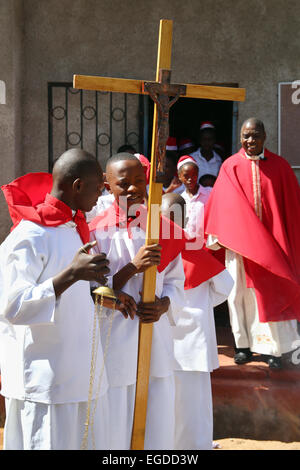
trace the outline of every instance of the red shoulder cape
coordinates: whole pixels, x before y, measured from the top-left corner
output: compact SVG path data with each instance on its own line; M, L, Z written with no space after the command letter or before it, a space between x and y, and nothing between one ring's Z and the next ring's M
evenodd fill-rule
M255 214L251 167L251 161L246 158L242 148L238 153L226 160L223 164L207 204L205 218L205 233L216 235L221 244L243 256L246 276L247 286L255 289L258 305L260 321L264 322L296 319L300 320L300 190L298 182L293 171L285 159L265 149L265 159L259 162L261 186L262 220Z
M77 229L84 245L89 241L89 230L84 215L81 211L77 211L74 217L71 208L61 201L48 194L51 192L53 180L51 174L39 172L41 173L30 173L18 178L12 182L1 187L7 203L9 212L13 223L12 230L17 226L22 219L28 220L44 226L58 226L72 220L76 223Z
M195 250L189 249L192 244L196 242L196 239L189 239L183 230L178 226L163 216L161 216L159 242L162 247L161 263L158 267L158 272L162 272L173 259L175 259L181 252L185 276L185 280L184 289L190 289L196 287L207 280L224 270L224 265L221 263L204 248ZM127 219L126 215L115 202L107 209L90 222L89 227L90 231L102 231L112 227L119 226L126 223L130 234L130 228L139 225L146 233L147 209L145 206L140 206L136 213L137 219Z

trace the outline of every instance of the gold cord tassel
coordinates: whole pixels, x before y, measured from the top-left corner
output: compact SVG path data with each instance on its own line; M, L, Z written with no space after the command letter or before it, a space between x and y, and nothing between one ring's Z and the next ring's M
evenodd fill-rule
M95 304L92 341L92 350L90 372L90 379L89 384L88 399L84 433L81 445L81 450L87 450L88 446L88 441L89 431L91 428L93 448L95 450L96 446L94 432L94 419L99 397L101 387L101 383L104 370L106 357L107 355L111 332L114 313L115 312L116 298L113 290L105 286L101 286L93 292L96 295ZM110 316L110 320L103 353L103 360L101 370L99 375L99 379L93 407L92 410L92 401L95 378L97 358L101 329L102 328L101 321L103 318L103 308L104 296L114 300L114 303L112 309L112 313ZM98 330L97 327L97 322L98 324Z

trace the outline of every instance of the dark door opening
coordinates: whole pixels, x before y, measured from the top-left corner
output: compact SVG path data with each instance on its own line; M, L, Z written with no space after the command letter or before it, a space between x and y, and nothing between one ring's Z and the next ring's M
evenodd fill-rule
M220 156L225 159L229 157L232 153L234 116L233 107L233 102L229 101L209 100L185 98L181 98L171 107L169 119L170 136L178 139L188 138L194 141L198 148L198 135L201 123L205 121L209 121L213 123L216 129L217 139L217 143L222 149ZM153 106L153 101L149 97L149 136L152 136ZM148 158L150 158L151 152L151 139L148 140Z

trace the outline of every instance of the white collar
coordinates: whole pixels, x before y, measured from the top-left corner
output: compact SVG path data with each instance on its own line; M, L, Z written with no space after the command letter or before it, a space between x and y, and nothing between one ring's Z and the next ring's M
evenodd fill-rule
M245 151L246 158L252 160L263 160L265 158L264 155L264 149L263 152L261 154L253 156L249 156Z
M198 190L196 194L191 196L189 195L186 189L185 188L185 192L191 200L198 197L201 194L207 194L209 191L210 190L205 187L203 187L200 183L199 186Z

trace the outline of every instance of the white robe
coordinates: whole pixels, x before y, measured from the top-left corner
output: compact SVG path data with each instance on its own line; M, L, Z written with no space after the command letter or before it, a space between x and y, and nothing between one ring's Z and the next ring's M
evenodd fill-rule
M173 449L174 425L174 386L173 378L174 368L173 348L171 324L176 324L182 305L183 299L184 273L180 254L161 273L157 273L156 282L156 293L158 297L168 296L170 300L170 307L167 313L163 314L158 322L153 323L153 329L148 408L145 441L145 449ZM139 323L138 317L125 319L121 313L117 311L114 315L108 351L106 358L107 373L110 387L108 392L111 405L112 415L116 417L111 419L112 427L115 431L111 445L111 449L127 449L130 442L132 423L137 364L138 339ZM132 238L129 238L127 229L118 229L106 237L96 231L92 232L91 237L98 241L98 250L106 253L110 263L111 274L114 274L131 261L139 249L145 242L145 232L135 226L132 230ZM143 273L133 275L121 290L130 294L138 303L142 289ZM102 333L103 342L105 341L108 329L104 326ZM152 406L154 398L156 404L159 399L160 407ZM161 391L153 394L153 387L157 388ZM121 402L125 403L122 409L117 406ZM151 408L155 408L155 412L150 412Z
M176 397L175 420L175 448L179 450L186 449L193 449L206 450L212 448L213 430L213 412L211 388L210 372L219 367L216 333L213 308L226 300L233 286L233 279L225 269L217 275L193 289L185 290L185 306L176 326L172 327L174 340Z
M251 352L279 357L283 354L298 348L300 338L297 329L297 321L293 320L274 322L260 322L256 297L254 288L247 288L246 284L245 271L242 256L226 248L225 264L234 281L234 286L228 298L228 303L231 327L235 342L236 348L250 348ZM207 246L212 249L218 249L217 238L209 234L207 242Z
M78 249L83 245L73 222L56 227L43 227L29 221L21 221L0 247L0 349L2 388L1 392L10 402L15 401L36 403L36 409L60 405L87 402L90 376L94 307L90 292L89 282L79 281L70 287L57 299L55 295L52 278L71 263ZM98 358L96 369L96 378L100 375L103 364L102 348L99 340ZM108 386L106 373L104 368L101 385L99 401L106 394ZM34 419L35 413L27 413L23 426L29 428L33 424L25 421ZM65 421L62 414L61 429L68 429L69 423ZM41 426L47 428L49 422L41 420ZM40 434L48 432L46 428ZM13 409L20 411L20 406ZM22 416L18 416L19 424Z

